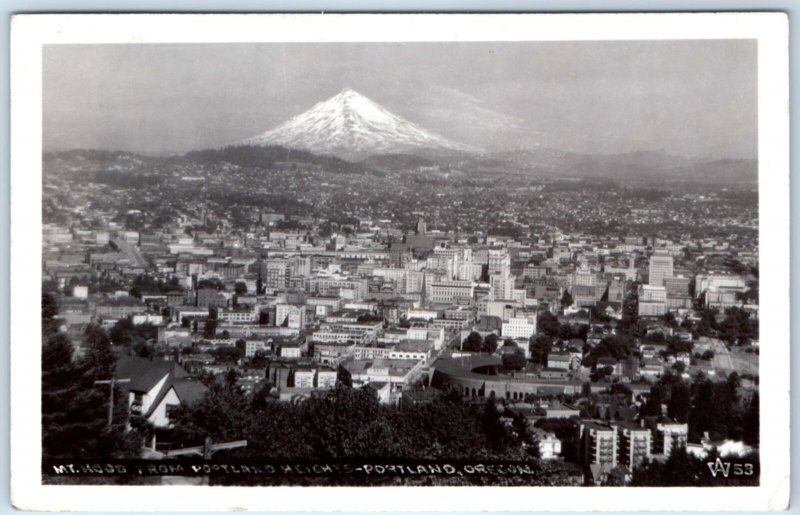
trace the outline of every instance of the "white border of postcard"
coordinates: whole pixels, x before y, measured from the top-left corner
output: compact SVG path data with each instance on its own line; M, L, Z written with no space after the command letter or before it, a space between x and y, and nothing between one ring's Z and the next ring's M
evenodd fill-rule
M368 511L588 510L746 510L785 509L788 505L790 484L789 313L789 192L788 19L784 13L674 13L670 14L494 14L466 15L400 14L192 15L146 14L68 15L18 15L12 18L11 43L11 487L13 505L25 510L118 511L322 510ZM759 238L760 246L761 486L748 488L626 488L507 487L319 487L309 491L295 487L230 487L206 488L194 486L41 486L40 363L40 320L42 156L42 44L143 43L478 41L712 39L758 39Z

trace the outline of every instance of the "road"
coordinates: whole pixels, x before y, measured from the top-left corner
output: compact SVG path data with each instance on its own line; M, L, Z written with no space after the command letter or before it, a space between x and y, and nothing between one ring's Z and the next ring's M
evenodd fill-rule
M713 346L714 357L713 361L715 368L719 368L727 370L734 370L735 368L728 349L722 341L714 341Z
M110 240L116 247L128 257L135 266L147 268L149 263L147 261L135 246L123 239L118 237L115 237Z

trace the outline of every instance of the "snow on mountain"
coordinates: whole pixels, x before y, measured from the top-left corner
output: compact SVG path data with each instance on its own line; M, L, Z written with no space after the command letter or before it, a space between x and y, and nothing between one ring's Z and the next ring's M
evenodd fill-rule
M357 159L377 154L406 153L415 150L429 149L480 153L480 149L452 141L424 129L395 114L350 88L346 88L330 99L318 103L307 111L292 118L263 134L247 139L242 143L252 145L277 145L306 150L319 154L330 154L347 159Z

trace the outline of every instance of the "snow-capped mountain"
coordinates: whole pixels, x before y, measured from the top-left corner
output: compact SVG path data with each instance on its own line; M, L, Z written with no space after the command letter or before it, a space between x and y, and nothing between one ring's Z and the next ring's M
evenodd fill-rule
M251 145L277 145L310 151L319 154L330 154L346 159L358 159L377 154L402 153L423 149L468 152L480 152L480 150L467 145L451 141L439 135L430 132L389 111L356 91L346 88L336 95L315 105L309 110L290 119L271 130L242 142Z

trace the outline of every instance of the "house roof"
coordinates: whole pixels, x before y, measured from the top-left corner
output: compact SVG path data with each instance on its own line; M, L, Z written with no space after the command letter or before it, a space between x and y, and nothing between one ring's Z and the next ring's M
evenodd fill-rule
M181 403L188 405L201 400L208 388L200 382L195 380L184 378L177 378L170 376L165 384L158 393L144 417L149 418L162 402L170 390L174 389Z
M202 399L208 389L204 384L197 380L182 378L178 378L173 381L172 385L182 403L187 404L192 404Z
M126 378L130 379L130 383L123 383L126 389L131 391L144 392L150 391L164 376L172 372L178 377L187 377L186 371L176 363L169 361L145 358L134 356L122 356L117 360L115 376L118 378Z

